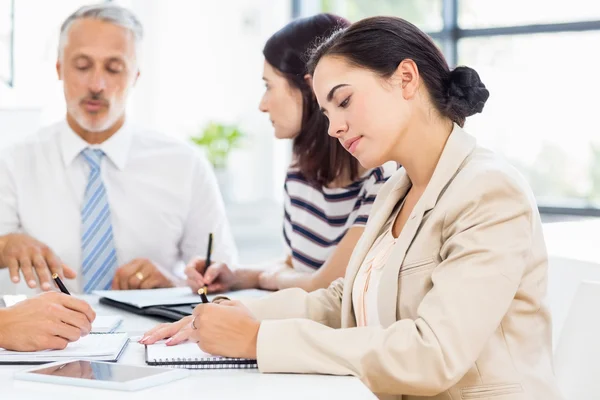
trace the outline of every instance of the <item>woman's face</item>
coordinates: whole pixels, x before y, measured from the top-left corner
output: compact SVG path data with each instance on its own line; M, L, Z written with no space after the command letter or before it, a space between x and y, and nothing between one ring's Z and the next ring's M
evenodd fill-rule
M263 78L266 85L266 90L259 105L260 111L268 113L275 131L275 137L279 139L294 139L300 132L302 123L303 101L301 91L297 88L290 85L288 81L282 74L266 61L264 63Z
M415 95L411 91L414 84L410 85L410 77L406 77L399 66L395 74L388 79L383 79L372 71L351 65L345 59L335 56L326 56L319 61L315 70L313 80L313 88L321 109L329 120L329 135L338 139L343 146L367 169L373 168L393 159L392 154L400 146L414 113L411 98Z

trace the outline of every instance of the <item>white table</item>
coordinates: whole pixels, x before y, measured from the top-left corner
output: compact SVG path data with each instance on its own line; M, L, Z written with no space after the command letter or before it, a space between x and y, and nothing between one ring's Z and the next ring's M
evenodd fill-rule
M296 399L300 400L315 399L330 399L343 398L347 400L360 399L377 399L358 378L333 376L281 374L262 374L255 370L206 370L190 371L190 377L174 382L136 392L125 392L13 380L14 371L29 368L29 366L0 366L0 400L32 400L49 399L72 400L121 400L151 399L176 400L201 399L219 400L232 399ZM161 321L125 312L98 304L97 299L91 296L86 298L93 306L99 315L122 315L126 319L118 330L127 332L132 336L141 334ZM118 363L134 365L146 365L144 361L144 347L136 342L130 342Z

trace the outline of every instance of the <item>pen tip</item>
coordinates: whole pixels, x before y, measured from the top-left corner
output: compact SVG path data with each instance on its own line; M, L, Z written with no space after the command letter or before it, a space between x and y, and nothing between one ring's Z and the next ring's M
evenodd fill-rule
M57 273L53 273L52 275L52 279L57 279L59 275Z
M205 287L201 287L203 288L198 289L197 294L198 292L198 295L206 294L205 291Z

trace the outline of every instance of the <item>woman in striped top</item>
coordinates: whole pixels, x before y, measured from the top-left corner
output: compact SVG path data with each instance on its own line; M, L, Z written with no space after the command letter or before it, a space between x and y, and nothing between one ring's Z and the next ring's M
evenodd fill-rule
M367 221L370 210L379 188L395 170L395 165L385 165L365 172L357 180L343 187L316 186L311 184L298 166L290 166L285 180L284 213L284 224L283 233L289 253L289 264L296 271L313 272L320 269L335 252L336 246L341 243L350 231L360 234Z
M276 290L291 287L299 287L309 291L326 287L334 280L343 276L351 254L363 230L377 192L386 180L396 169L395 163L368 170L362 169L356 160L338 141L327 134L328 122L320 110L311 87L312 83L307 71L305 54L319 38L328 36L331 32L349 25L347 20L328 14L320 14L311 17L295 20L273 35L267 42L263 51L265 58L263 78L267 88L258 108L268 114L274 127L276 139L293 139L293 160L285 179L284 218L283 236L287 245L287 256L284 260L259 268L231 268L221 263L216 263L203 275L205 264L203 259L193 260L186 270L189 285L195 290L206 285L211 292L251 288Z

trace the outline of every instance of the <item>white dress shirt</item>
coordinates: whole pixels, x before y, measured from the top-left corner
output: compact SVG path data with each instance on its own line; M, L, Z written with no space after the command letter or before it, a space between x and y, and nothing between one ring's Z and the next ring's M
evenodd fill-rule
M190 145L170 137L134 127L127 123L109 139L100 145L90 145L82 139L63 121L42 130L26 141L11 147L0 157L0 235L17 232L23 232L46 244L70 267L78 273L77 280L65 282L70 289L81 293L83 286L81 267L81 210L90 168L79 152L88 147L104 150L101 168L110 208L118 265L123 265L137 258L146 258L153 262L164 274L180 285L185 284L184 265L194 256L205 257L209 232L214 234L212 259L231 263L236 261L237 253L213 170L203 155ZM19 291L23 292L26 287L22 278Z

